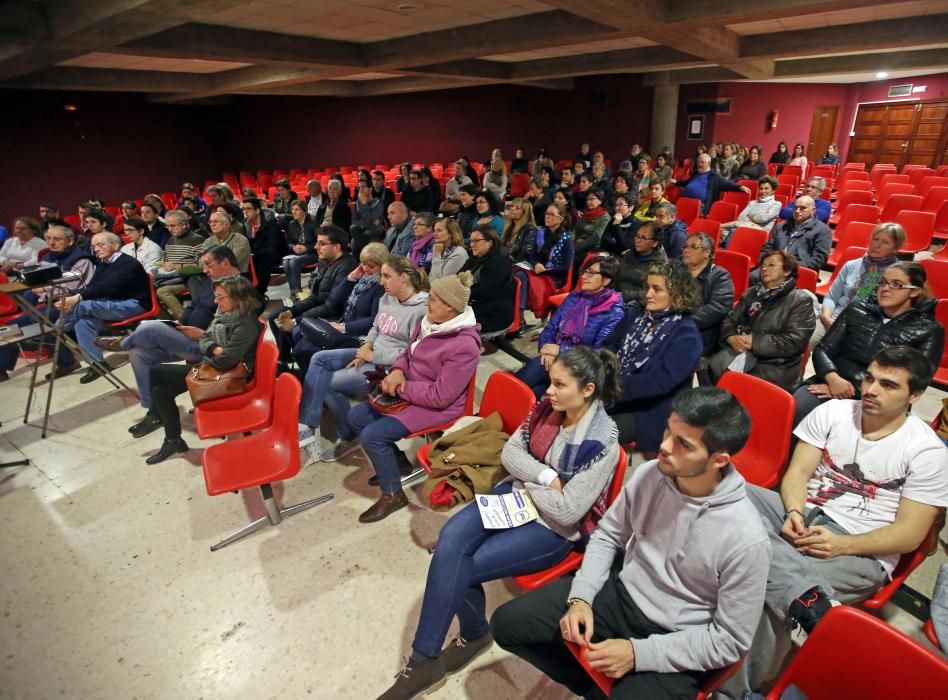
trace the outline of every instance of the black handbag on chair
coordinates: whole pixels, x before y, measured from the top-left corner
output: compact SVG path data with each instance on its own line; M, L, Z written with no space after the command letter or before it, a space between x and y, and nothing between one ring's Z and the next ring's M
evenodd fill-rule
M331 349L353 347L359 347L359 339L348 335L337 330L326 320L316 317L303 316L299 323L302 336L308 341L324 349Z

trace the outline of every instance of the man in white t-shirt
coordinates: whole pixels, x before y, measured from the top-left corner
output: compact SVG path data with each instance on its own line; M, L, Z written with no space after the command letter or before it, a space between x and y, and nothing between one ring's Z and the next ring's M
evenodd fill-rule
M871 361L862 383L861 400L830 400L811 412L794 431L799 441L780 487L780 494L750 485L747 491L770 534L773 556L768 578L765 611L741 675L733 679L744 688L729 686L727 694L737 698L741 689L755 689L775 676L790 646L788 619L796 637L805 637L833 605L861 601L876 592L889 578L901 554L915 550L925 538L940 510L948 504L948 449L928 425L908 412L924 393L934 371L924 354L905 346L891 346L880 351Z

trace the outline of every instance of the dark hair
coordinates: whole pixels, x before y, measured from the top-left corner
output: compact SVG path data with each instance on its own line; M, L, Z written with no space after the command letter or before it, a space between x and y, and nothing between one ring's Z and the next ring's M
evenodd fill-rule
M637 230L636 233L643 231L643 229L649 232L652 236L652 240L661 243L664 241L664 234L662 229L653 221L646 221L641 224Z
M785 141L782 141L778 143L777 150L778 154L780 151L780 147L783 146L784 150L789 150L787 145Z
M475 231L481 234L485 239L491 243L491 251L499 251L502 245L502 242L493 226L486 224L476 226Z
M99 206L103 207L106 206L105 200L101 197L97 195L91 195L87 198L89 202L97 202Z
M181 185L179 189L190 189L196 192L196 188L193 183L187 182L186 182Z
M893 345L880 349L871 360L870 364L875 363L882 367L904 369L909 375L909 389L912 394L923 392L929 385L933 377L935 368L925 355L917 349L903 345Z
M492 215L498 215L500 212L500 207L497 199L493 193L488 190L478 190L474 198L483 197L488 204L489 210Z
M328 237L332 244L340 244L343 253L348 252L350 241L349 233L340 227L332 224L322 224L317 230L317 236L324 235Z
M617 206L620 199L624 202L631 207L631 198L629 194L619 194L615 196L615 197L613 206Z
M289 179L281 178L274 183L274 186L278 188L281 187L285 187L286 189L290 189L290 183Z
M794 155L795 153L798 148L801 150L801 154L805 154L805 148L803 144L801 143L796 143L793 150Z
M585 180L591 184L593 183L593 180L591 176L585 172L584 172L578 176L577 180L580 181Z
M109 220L103 211L95 208L91 208L84 216L86 218L90 218L94 219L98 221L104 225L108 225Z
M601 201L602 203L603 199L603 194L601 190L597 188L592 188L586 192L586 199L587 203L590 197L595 197Z
M235 252L229 247L222 245L214 245L204 251L200 256L208 255L217 263L227 260L233 268L238 269L238 263Z
M783 269L787 276L792 276L796 278L799 264L795 257L787 251L774 249L767 252L762 258L760 262L763 263L763 261L770 257L776 256L781 258Z
M608 278L610 282L607 286L610 288L614 288L619 279L620 267L619 261L614 257L610 255L603 255L591 258L582 266L581 273L595 264L599 264L601 274L604 278Z
M595 350L587 346L579 345L557 355L553 363L564 366L581 387L591 383L595 387L590 400L600 399L606 407L613 405L621 394L621 389L618 359L611 351L605 349Z
M138 230L142 231L146 231L148 227L146 222L142 219L137 217L129 217L123 221L123 226L129 226Z
M43 202L40 204L40 208L43 208L48 209L54 211L60 211L58 207L54 204L49 202Z
M772 189L776 192L779 185L778 181L774 177L769 175L765 175L758 180L758 186L766 183L771 185Z
M703 429L701 440L710 454L723 451L733 456L743 448L751 433L751 420L748 412L735 396L723 389L715 387L698 387L681 392L672 400L672 409L678 417L690 426Z
M254 210L260 210L262 206L259 198L255 197L244 197L243 202L251 205Z
M478 189L473 183L467 183L469 184L461 185L458 189L459 192L463 192L473 197L478 193Z
M379 170L376 169L371 172L372 177L376 176L380 176L384 179L386 174Z
M664 277L671 299L671 304L674 309L685 314L693 313L701 304L701 289L688 268L681 260L671 259L650 265L647 275L656 275Z
M908 278L911 285L920 288L921 292L913 301L913 307L929 299L931 295L927 285L927 274L924 267L917 262L911 261L897 261L886 269L899 270L905 273Z
M371 175L370 170L362 168L364 169L359 169L357 172L357 176L360 175L364 175L367 179L371 180Z
M146 207L150 208L156 215L160 214L160 209L153 203L149 201L144 201L138 208L139 212Z
M230 216L232 220L238 220L242 218L243 214L240 205L234 201L225 201L216 205L217 210L222 209Z

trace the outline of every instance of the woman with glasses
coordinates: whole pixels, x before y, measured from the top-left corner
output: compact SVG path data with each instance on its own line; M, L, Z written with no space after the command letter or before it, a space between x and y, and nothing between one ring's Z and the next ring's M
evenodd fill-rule
M620 260L619 276L617 280L617 285L626 303L635 301L643 306L645 302L646 278L652 265L667 261L667 256L663 247L663 235L661 230L655 222L647 222L640 225L633 237L633 246L627 250Z
M622 297L613 287L619 270L618 260L610 256L592 258L582 267L579 290L569 293L540 335L538 342L539 355L533 358L517 372L516 376L533 390L538 399L543 396L550 384L549 369L559 354L580 344L597 349L622 319L624 311Z
M462 267L462 271L469 271L472 275L472 283L469 304L473 310L483 336L492 335L509 328L513 320L515 286L511 258L504 253L503 245L491 226L481 225L475 229L470 238L471 255Z
M633 211L631 206L632 198L627 192L615 197L613 206L614 213L602 237L601 249L618 256L633 247L635 233L640 223L633 215Z
M485 190L480 190L475 196L475 207L477 215L477 225L489 225L494 228L498 236L503 236L504 223L503 218L500 214L501 209L498 201L492 192Z
M716 381L726 371L737 371L752 375L792 392L799 382L803 357L815 325L812 295L796 288L798 263L792 254L780 250L767 253L760 265L760 282L748 288L722 323L720 337L723 348L708 360L712 380Z
M539 320L544 318L549 310L549 297L565 284L574 256L573 237L566 227L566 209L552 203L544 212L544 225L537 231L536 248L529 252L525 264L530 266L530 270L526 271L528 290L528 306Z
M157 268L164 256L162 249L146 235L147 225L144 220L137 218L132 218L124 221L122 238L125 243L121 248L121 252L135 258L144 268L150 274L154 275Z
M859 398L862 379L872 357L882 348L893 345L906 345L920 351L937 367L942 356L944 341L944 329L934 318L936 300L932 298L926 286L926 272L920 264L913 262L895 262L884 269L873 294L849 304L835 320L820 343L813 350L814 374L795 392L796 406L795 423L799 423L814 408L831 398L842 399Z

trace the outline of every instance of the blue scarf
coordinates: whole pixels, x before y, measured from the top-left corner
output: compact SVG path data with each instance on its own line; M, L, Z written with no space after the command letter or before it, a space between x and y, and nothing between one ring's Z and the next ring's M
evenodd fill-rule
M635 322L624 338L617 354L620 366L620 373L624 376L636 374L653 357L661 355L665 345L683 318L682 314L671 308L660 312L645 311Z
M355 284L347 300L342 318L345 320L349 319L359 296L367 291L374 285L379 283L380 275L378 273L371 275L363 275Z
M92 256L80 249L78 245L73 245L67 250L60 253L49 251L46 252L43 259L56 264L64 271L70 270L75 263L81 259L87 259L92 260Z

